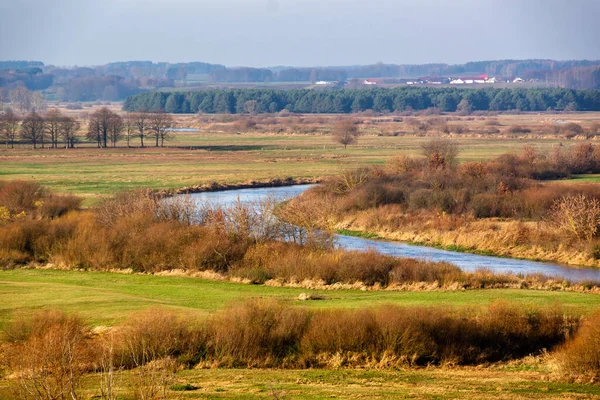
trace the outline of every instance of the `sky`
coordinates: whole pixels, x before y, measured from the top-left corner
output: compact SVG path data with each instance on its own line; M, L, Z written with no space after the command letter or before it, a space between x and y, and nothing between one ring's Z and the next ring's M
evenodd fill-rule
M201 61L236 66L321 66L371 64L378 62L402 64L443 63L455 64L470 61L538 58L564 60L571 59L600 59L600 25L596 22L600 13L600 0L12 0L0 0L0 60L34 60L61 66L97 65L115 61L144 60L171 62Z

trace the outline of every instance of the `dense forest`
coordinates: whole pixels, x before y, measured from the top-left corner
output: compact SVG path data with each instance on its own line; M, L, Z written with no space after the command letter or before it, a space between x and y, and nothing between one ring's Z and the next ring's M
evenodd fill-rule
M403 87L402 88L384 89L300 90L248 89L220 89L189 92L162 92L144 93L129 97L125 102L123 109L127 111L156 111L160 110L170 113L271 113L286 110L299 113L347 113L371 110L378 112L403 112L409 110L421 110L436 108L443 112L466 111L507 111L511 110L526 111L564 110L569 111L600 111L600 90L578 90L554 88L518 89L472 89L450 88Z

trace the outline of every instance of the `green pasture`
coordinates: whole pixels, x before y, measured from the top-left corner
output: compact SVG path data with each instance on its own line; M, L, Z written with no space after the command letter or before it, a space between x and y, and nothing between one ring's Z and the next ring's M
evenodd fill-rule
M118 322L134 312L152 307L164 307L192 315L203 316L221 309L234 302L252 298L273 298L296 305L318 308L348 308L371 307L387 304L414 306L463 306L482 307L498 301L507 301L530 306L540 306L559 303L569 312L588 314L600 306L600 296L590 294L550 291L505 289L497 290L439 291L410 291L312 290L301 288L272 287L261 285L254 285L176 276L160 276L101 272L30 269L0 270L0 324L19 316L28 315L43 308L54 308L78 314L95 325L110 325ZM302 292L320 296L323 300L305 301L295 301Z

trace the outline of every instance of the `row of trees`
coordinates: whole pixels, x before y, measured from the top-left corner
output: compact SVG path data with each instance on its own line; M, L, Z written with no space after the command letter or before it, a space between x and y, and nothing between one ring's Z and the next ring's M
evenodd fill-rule
M160 112L150 113L144 112L130 113L123 117L105 107L90 115L87 131L85 135L86 139L97 143L98 148L116 147L117 142L124 139L129 147L132 138L140 138L141 147L144 147L144 139L154 139L155 147L164 146L164 142L170 139L172 134L173 120L171 115ZM44 116L33 110L22 118L11 110L0 115L0 140L8 147L12 147L19 140L32 144L34 149L40 146L54 148L63 147L74 148L79 139L78 132L80 128L80 124L75 118L65 115L59 109L51 109Z
M97 142L98 147L108 147L109 142L112 147L116 147L116 143L120 140L124 139L127 143L127 147L130 147L131 139L135 137L139 138L141 147L144 147L144 139L154 139L156 147L163 147L165 141L171 139L174 124L172 116L161 111L150 113L146 112L128 113L124 118L105 107L91 114L88 126L87 139Z
M54 109L47 112L45 116L39 115L36 111L32 111L22 119L16 114L10 110L0 115L0 139L4 142L6 147L13 147L17 139L22 139L32 144L34 148L47 146L57 148L61 144L68 148L73 148L77 140L76 135L79 128L79 122L71 117L62 114L59 110Z
M254 113L271 113L285 110L301 113L349 113L370 110L378 112L403 112L409 110L424 110L430 108L436 108L444 112L467 111L545 111L549 109L573 111L600 111L600 90L576 90L556 88L514 89L498 89L490 88L482 89L407 87L387 89L304 90L240 89L219 89L190 92L162 92L144 93L129 97L125 102L123 109L129 111L151 110L172 113L222 113L226 114L247 113L248 105L252 101Z

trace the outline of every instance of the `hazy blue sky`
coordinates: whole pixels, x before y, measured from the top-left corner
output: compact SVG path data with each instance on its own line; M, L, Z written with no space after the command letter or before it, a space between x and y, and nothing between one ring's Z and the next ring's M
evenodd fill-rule
M141 60L178 62L199 61L236 65L261 66L290 65L301 66L366 64L380 61L388 63L424 63L433 62L460 63L468 61L513 58L600 59L600 24L596 22L600 14L600 0L15 0L0 0L0 59L40 60L48 64L65 65L94 65L112 61Z

